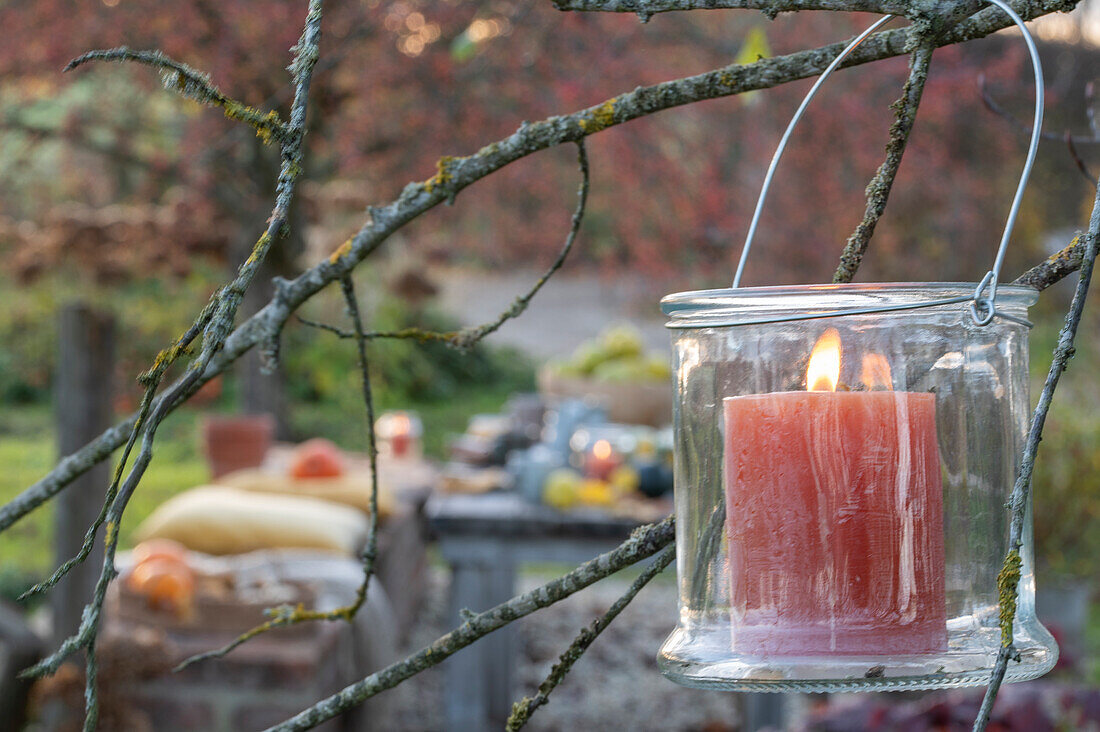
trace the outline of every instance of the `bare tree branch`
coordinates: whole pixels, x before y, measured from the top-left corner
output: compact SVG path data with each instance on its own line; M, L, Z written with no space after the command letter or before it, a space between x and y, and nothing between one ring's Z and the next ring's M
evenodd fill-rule
M952 2L937 0L854 0L847 2L840 0L551 0L556 8L563 11L635 13L644 24L655 14L693 10L748 9L759 10L772 20L781 13L808 10L851 12L868 12L906 17L921 24L931 35L935 35L974 13L983 6L982 0L959 0Z
M1011 512L1008 552L998 579L1002 643L991 679L973 728L974 732L985 732L996 697L1005 675L1009 661L1018 658L1013 642L1013 627L1021 568L1020 550L1023 540L1026 512L1029 501L1033 466L1045 421L1058 382L1074 353L1074 340L1082 314L1092 275L1100 238L1100 191L1098 189L1088 231L1084 238L1084 252L1076 289L1053 355L1051 366L1035 410L1021 459L1019 471L1009 501Z
M896 117L891 129L885 159L866 188L867 199L865 213L863 218L847 241L833 279L834 283L850 283L861 263L877 224L884 211L913 127L931 62L933 47L929 45L922 45L910 54L909 74L901 96L895 103Z
M636 529L628 539L615 549L586 562L563 576L483 612L470 616L463 624L416 653L381 670L319 702L283 723L270 728L269 732L289 732L309 729L363 702L367 699L442 661L484 636L516 620L554 603L604 578L655 554L674 541L674 520L671 516L662 521Z
M1061 280L1080 268L1085 250L1085 245L1080 236L1076 236L1068 245L1039 264L1017 277L1011 284L1031 286L1041 291Z
M763 11L772 17L781 12L791 12L803 10L818 10L848 12L868 12L905 16L914 4L902 0L684 0L551 0L557 10L566 11L634 13L646 20L653 15L661 13L711 9L750 9Z

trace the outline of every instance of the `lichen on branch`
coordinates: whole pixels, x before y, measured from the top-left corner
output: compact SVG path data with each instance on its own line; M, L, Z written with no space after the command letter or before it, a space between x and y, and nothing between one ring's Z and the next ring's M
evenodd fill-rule
M280 119L276 111L264 112L227 96L211 83L209 76L181 62L172 59L160 51L137 51L124 47L90 51L70 61L63 70L67 72L93 61L133 62L160 69L165 88L202 104L221 108L227 118L248 124L265 143L277 142L283 144L289 141L293 130Z

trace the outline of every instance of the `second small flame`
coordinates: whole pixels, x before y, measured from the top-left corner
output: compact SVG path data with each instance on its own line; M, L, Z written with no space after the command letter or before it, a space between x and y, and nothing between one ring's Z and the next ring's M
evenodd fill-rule
M875 353L864 354L862 365L861 380L867 388L873 390L878 389L893 390L891 369L886 359L883 355Z

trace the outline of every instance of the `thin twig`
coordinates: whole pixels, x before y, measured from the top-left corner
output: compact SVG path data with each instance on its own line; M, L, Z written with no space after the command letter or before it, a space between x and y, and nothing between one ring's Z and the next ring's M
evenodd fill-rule
M995 100L988 88L984 74L979 74L977 82L980 96L985 107L1011 124L1023 138L1028 139L1031 135L1031 126L1017 118ZM1086 145L1091 144L1100 144L1100 136L1069 135L1070 133L1058 133L1044 130L1041 134L1042 139L1062 142L1068 139L1074 144Z
M617 548L586 562L562 576L483 612L469 616L464 623L421 650L367 677L316 703L283 723L269 728L269 732L286 732L306 730L334 717L416 674L441 662L463 648L494 631L516 620L555 603L600 580L655 554L673 542L675 527L674 520L671 516L660 522L640 527Z
M370 518L370 532L366 548L362 555L363 565L363 578L352 604L345 609L344 615L349 622L356 615L368 596L369 586L377 558L379 513L378 502L378 451L375 427L375 413L367 350L367 342L353 281L349 274L341 279L341 286L348 312L356 334L357 355L361 376L361 383L366 417L368 452L371 473Z
M1067 368L1069 359L1074 355L1074 340L1082 314L1092 275L1100 236L1100 190L1098 190L1087 233L1084 238L1085 249L1075 292L1054 352L1050 369L1033 415L1027 439L1020 461L1020 469L1009 500L1011 519L1009 534L1009 548L998 580L1002 642L993 673L973 728L974 732L985 732L996 697L1005 675L1009 661L1019 657L1013 643L1013 626L1021 567L1020 549L1022 544L1034 462L1048 411L1062 372Z
M1076 146L1080 144L1100 144L1100 136L1075 136L1067 130L1061 134L1049 131L1041 132L1042 139L1064 142L1068 152L1076 167L1092 185L1097 186L1097 180L1088 170L1086 165L1077 152ZM1031 127L1018 119L996 101L988 90L984 74L980 74L978 78L978 89L984 105L990 111L1006 120L1023 138L1031 138Z
M1063 137L1067 150L1071 157L1077 168L1082 174L1094 187L1098 185L1098 181L1096 177L1092 175L1083 159L1081 157L1076 147L1073 136L1067 131Z
M470 348L501 327L504 323L521 315L534 297L545 284L564 264L574 244L584 216L590 185L590 173L584 139L576 142L578 150L578 164L582 177L577 193L578 201L571 219L571 225L563 245L554 261L528 291L514 300L510 307L492 321L476 326L449 332L428 331L417 328L408 328L397 331L378 331L360 334L298 316L300 323L336 334L342 338L364 337L370 339L411 339L423 342L440 341L461 349Z
M516 298L509 309L502 313L492 322L460 331L454 341L454 345L464 349L468 347L494 332L510 319L516 318L525 311L529 303L554 273L561 268L573 246L583 219L590 185L589 167L584 138L576 140L578 164L582 177L578 190L578 202L571 220L571 225L564 244L557 257L548 269L526 293Z
M70 61L62 71L67 72L93 61L133 62L153 67L164 72L164 84L166 88L201 103L221 108L226 117L243 122L254 128L258 136L267 143L275 141L286 145L294 135L293 129L281 121L276 111L264 112L227 96L211 83L209 76L181 62L172 59L160 51L136 51L124 46L115 48L90 51Z
M383 339L414 340L421 342L443 342L452 344L461 331L449 331L445 332L425 330L417 327L410 327L394 331L369 331L364 333L363 337L369 340ZM314 320L296 314L295 319L302 324L331 333L342 339L356 338L356 334L351 330Z
M294 607L285 605L269 609L267 613L271 619L247 631L220 648L191 656L179 664L174 670L178 672L195 663L223 657L249 640L274 629L309 621L332 621L337 620L352 621L366 600L377 557L378 525L378 487L377 444L375 430L375 415L366 349L366 340L353 283L349 275L341 279L341 286L357 339L358 362L360 367L367 425L368 448L371 476L371 493L369 501L370 523L367 543L362 555L363 565L363 577L352 602L348 605L335 608L329 611L306 610L301 605Z
M673 545L665 548L632 584L628 591L618 598L608 610L588 627L582 630L552 668L548 675L540 685L534 698L525 697L513 705L512 711L506 723L506 732L516 732L524 727L534 712L549 701L549 695L562 682L573 666L599 636L646 585L675 559L676 549Z
M848 239L833 278L834 283L850 283L859 267L880 218L884 212L913 127L927 78L934 47L926 44L915 49L910 55L909 74L900 97L893 105L896 112L895 120L891 127L884 160L866 188L866 206L864 216Z

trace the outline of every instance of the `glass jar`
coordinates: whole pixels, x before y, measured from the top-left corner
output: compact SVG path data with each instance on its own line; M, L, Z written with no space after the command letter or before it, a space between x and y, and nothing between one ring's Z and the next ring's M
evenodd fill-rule
M1000 646L997 578L1006 552L1009 517L1005 504L1015 478L1029 417L1027 327L1021 323L1038 293L1029 287L1000 286L996 308L1007 316L982 327L973 323L966 301L976 284L891 284L749 288L675 293L661 301L671 331L677 396L674 408L679 624L659 651L658 662L665 676L688 686L746 691L808 691L917 689L986 684ZM1032 679L1053 668L1059 651L1052 637L1036 618L1029 506L1013 638L1021 659L1008 667L1007 681ZM884 307L904 309L835 316L832 311ZM946 299L961 300L949 305L913 307Z

